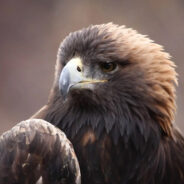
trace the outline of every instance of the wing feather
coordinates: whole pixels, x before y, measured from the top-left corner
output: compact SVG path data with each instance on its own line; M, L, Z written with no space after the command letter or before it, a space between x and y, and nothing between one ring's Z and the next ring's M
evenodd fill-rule
M80 184L80 171L78 161L76 156L72 145L63 132L51 124L43 120L39 119L32 119L23 121L18 124L10 130L1 135L0 140L0 184L31 184L35 183L50 184L60 184L65 183L76 184Z

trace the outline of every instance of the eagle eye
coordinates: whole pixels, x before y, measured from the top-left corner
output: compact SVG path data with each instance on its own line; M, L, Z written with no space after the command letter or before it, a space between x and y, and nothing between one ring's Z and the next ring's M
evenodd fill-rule
M110 72L116 69L117 65L116 63L112 62L106 63L108 62L102 62L104 63L100 63L100 67L102 71L108 73L106 72Z

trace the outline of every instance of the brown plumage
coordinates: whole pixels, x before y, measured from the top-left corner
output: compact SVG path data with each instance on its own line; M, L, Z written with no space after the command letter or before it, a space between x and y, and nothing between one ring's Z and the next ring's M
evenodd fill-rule
M175 86L177 83L177 75L175 71L175 65L170 59L170 55L163 51L162 46L158 45L148 38L131 29L109 23L110 24L95 25L69 34L63 41L59 49L56 65L55 78L47 104L37 113L32 117L43 119L55 125L65 132L74 147L81 169L82 184L86 183L91 184L179 184L184 184L184 138L177 129L174 123L175 109Z
M73 148L71 144L63 133L58 129L49 123L43 120L37 119L33 119L31 120L23 121L10 130L4 133L0 138L0 183L3 184L58 184L68 183L79 184L80 182L80 171L77 158L76 157Z

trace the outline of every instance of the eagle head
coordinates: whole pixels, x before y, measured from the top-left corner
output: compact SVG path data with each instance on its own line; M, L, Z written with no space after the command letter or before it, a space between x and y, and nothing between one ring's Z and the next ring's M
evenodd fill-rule
M134 30L123 26L119 26L112 23L98 25L93 25L78 31L69 34L62 42L59 49L57 59L54 86L50 98L50 103L59 104L57 109L72 109L76 112L75 108L89 113L88 114L96 113L92 126L98 126L97 120L98 114L104 114L104 126L107 132L115 128L123 134L125 133L126 127L130 128L129 134L137 129L144 133L144 127L150 126L153 129L159 129L160 134L172 136L172 122L174 118L175 110L175 85L177 81L174 63L170 59L170 55L163 51L163 47L155 43L145 36L138 33ZM118 120L122 122L117 125Z

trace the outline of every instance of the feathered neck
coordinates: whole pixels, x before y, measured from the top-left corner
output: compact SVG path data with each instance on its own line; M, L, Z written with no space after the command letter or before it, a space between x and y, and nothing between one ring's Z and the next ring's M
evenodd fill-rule
M76 96L71 99L64 101L57 95L55 95L55 99L50 103L50 107L44 119L48 121L62 129L66 133L69 138L75 137L82 128L91 127L94 131L98 139L104 132L110 135L114 143L117 144L120 139L126 144L131 141L134 145L136 147L142 144L146 143L152 139L156 142L160 142L157 140L160 139L162 132L160 128L157 123L155 123L147 109L143 108L145 107L131 104L125 101L124 103L119 103L119 105L106 105L102 102L98 101L98 105L96 102L97 101L93 95L89 92L82 96L75 94ZM90 101L88 94L90 97Z

